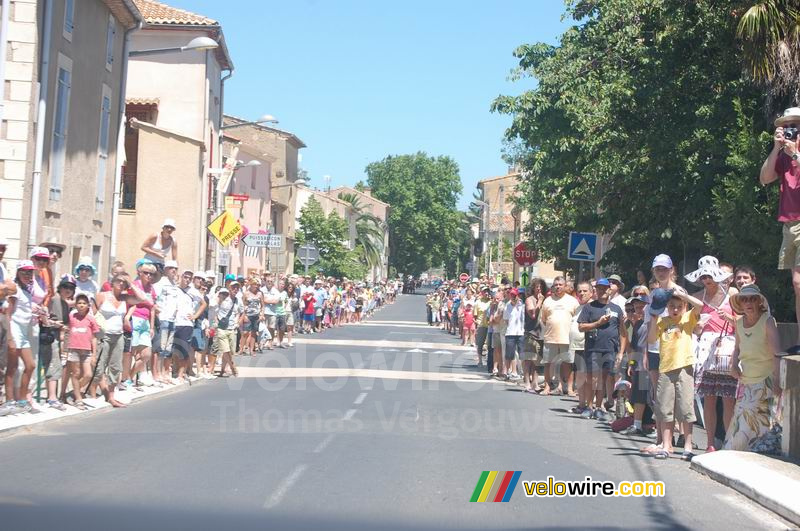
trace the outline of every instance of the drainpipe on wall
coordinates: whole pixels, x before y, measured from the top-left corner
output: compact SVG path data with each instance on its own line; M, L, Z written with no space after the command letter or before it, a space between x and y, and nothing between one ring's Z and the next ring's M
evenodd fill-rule
M5 73L7 49L7 40L10 5L10 0L3 0L2 5L2 18L0 21L0 120L1 122L4 115L5 85Z
M227 69L227 74L221 78L220 85L220 100L218 122L219 123L217 156L219 160L217 167L222 167L224 162L222 139L223 132L222 128L224 113L224 107L225 83L233 74L233 69ZM216 180L219 184L219 176L209 176L209 206L216 205L212 215L216 216L221 210L222 203L221 198L222 192L218 185L216 191L216 197L212 200L211 196L214 191L212 180ZM215 273L219 271L219 265L218 260L219 256L220 244L215 239L211 242L214 250L206 265L209 268L213 269ZM206 239L212 238L207 232ZM209 263L214 264L214 268L210 266ZM209 223L212 220L208 219Z
M28 232L28 242L29 246L35 246L39 223L39 207L44 144L46 120L49 73L50 45L52 29L52 0L45 0L43 8L44 25L42 35L42 44L39 65L39 96L36 117L35 149L32 176L32 190L30 216L30 222ZM27 252L23 254L20 248L20 256L27 256Z
M142 28L143 23L140 20L137 25L125 31L123 42L121 77L118 106L118 121L117 125L118 137L116 152L116 161L114 191L112 201L111 240L109 254L109 267L116 260L117 254L117 241L119 210L119 205L121 192L122 170L122 162L119 157L124 152L125 136L125 107L130 43L130 36L133 32Z

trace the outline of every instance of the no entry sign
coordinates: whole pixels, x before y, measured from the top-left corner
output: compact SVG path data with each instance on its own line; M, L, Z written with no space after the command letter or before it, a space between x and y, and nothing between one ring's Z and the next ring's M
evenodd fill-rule
M470 279L470 275L469 274L465 272L460 274L459 279L462 282L466 282Z

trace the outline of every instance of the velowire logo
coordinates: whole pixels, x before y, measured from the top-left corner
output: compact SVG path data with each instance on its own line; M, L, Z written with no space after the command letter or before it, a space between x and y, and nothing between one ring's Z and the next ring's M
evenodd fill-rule
M522 471L483 471L473 492L470 502L508 502L510 499L518 483Z

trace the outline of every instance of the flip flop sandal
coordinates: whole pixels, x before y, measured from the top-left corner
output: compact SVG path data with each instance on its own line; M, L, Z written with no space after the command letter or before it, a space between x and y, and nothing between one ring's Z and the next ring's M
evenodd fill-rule
M681 459L685 461L691 461L695 456L694 452L690 452L684 451L681 455Z
M652 455L654 458L660 460L665 460L669 458L671 454L667 451L662 449Z
M88 405L86 404L82 401L76 401L73 406L77 408L77 409L85 411L89 409Z
M662 447L655 444L652 444L640 449L640 453L647 455L653 455L662 450L664 449Z

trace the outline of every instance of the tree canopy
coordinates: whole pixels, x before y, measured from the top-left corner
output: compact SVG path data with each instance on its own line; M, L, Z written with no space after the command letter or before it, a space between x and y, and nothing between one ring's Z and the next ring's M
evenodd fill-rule
M604 257L605 267L629 274L648 269L654 253L667 252L679 263L679 272L695 270L697 258L710 253L725 261L754 265L761 279L770 279L768 290L782 307L787 307L786 279L774 269L781 233L775 218L777 189L760 187L757 172L770 147L772 113L763 91L746 75L737 30L740 15L752 2L707 0L568 0L567 14L575 22L561 37L559 45L525 44L514 51L520 62L514 76L536 78L538 86L517 96L500 96L493 102L493 110L514 117L507 134L507 158L524 169L519 205L531 213L526 233L544 258L561 258L570 230L593 231L611 236L611 249Z
M318 262L308 268L311 273L321 272L325 274L341 278L360 279L364 278L366 271L366 267L360 259L358 251L348 249L347 243L349 232L347 222L333 211L326 215L320 203L312 196L300 210L299 227L296 233L296 241L299 246L308 242L312 243L319 249L320 258ZM295 271L303 271L304 267L300 261L299 253L296 253L295 264Z
M462 189L458 165L450 158L445 156L431 157L422 151L412 155L389 156L380 161L371 163L365 168L373 196L390 205L388 225L389 229L390 265L399 273L416 275L428 269L457 259L462 254L450 248L461 240L462 215L457 211L456 204Z

